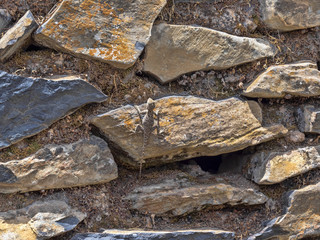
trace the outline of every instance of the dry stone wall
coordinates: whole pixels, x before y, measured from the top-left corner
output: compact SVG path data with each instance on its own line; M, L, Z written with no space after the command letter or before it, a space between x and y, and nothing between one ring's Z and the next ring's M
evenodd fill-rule
M319 142L320 82L320 3L316 0L227 0L154 0L107 1L95 0L44 0L47 5L0 0L0 69L0 239L60 239L64 240L121 239L299 239L307 237L320 238L319 197L320 172ZM46 7L55 5L50 11Z

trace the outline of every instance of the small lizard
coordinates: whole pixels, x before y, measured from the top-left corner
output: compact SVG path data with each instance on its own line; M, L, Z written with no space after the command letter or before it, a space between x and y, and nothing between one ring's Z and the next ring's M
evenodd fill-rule
M142 167L142 165L144 162L143 158L145 154L145 149L154 130L157 129L157 135L159 136L160 132L159 117L159 112L154 112L155 106L155 101L150 98L147 101L147 110L142 111L138 108L139 107L134 105L134 107L137 111L139 116L140 122L141 123L136 126L135 132L142 131L143 135L142 156L140 162L140 167L139 178L141 177ZM157 124L158 125L154 126L155 121L154 117L155 115L157 120ZM142 119L142 114L146 114L145 115Z

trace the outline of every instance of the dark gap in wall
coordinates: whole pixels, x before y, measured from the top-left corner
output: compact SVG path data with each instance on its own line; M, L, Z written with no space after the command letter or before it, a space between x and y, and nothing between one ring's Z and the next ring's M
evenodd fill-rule
M191 159L193 160L200 166L202 170L210 173L214 174L218 173L219 168L222 161L222 155L217 155L219 156L206 156L198 157Z
M37 51L47 49L47 48L42 46L30 44L32 45L28 46L28 48L24 51Z
M320 72L320 61L317 62L317 67Z

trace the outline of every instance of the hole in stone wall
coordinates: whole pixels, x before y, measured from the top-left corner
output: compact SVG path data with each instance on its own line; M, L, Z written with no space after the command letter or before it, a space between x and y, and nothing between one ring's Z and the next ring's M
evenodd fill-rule
M201 168L204 171L214 174L218 173L219 168L222 161L222 155L217 155L219 156L206 156L194 158L191 160L194 160Z
M320 60L319 62L318 60L317 65L318 70L320 70Z
M42 46L36 45L31 45L25 50L28 51L37 51L42 50L47 48Z

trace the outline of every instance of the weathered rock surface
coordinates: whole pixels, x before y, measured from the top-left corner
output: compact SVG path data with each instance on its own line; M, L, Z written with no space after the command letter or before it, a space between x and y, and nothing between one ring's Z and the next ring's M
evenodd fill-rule
M55 12L36 32L34 37L37 42L43 45L54 49L72 54L78 57L106 62L116 67L123 68L128 68L133 65L143 50L150 38L152 25L157 16L166 3L166 0L135 0L129 1L113 0L106 3L99 0L85 0L81 1L67 0L63 0Z
M320 167L320 146L312 146L310 147L300 148L293 150L285 152L261 152L253 155L250 159L250 166L248 172L248 176L255 182L259 184L273 184L281 182L289 178L306 172L313 169Z
M200 230L194 229L196 230L167 231L142 231L134 230L136 231L113 230L107 230L102 233L92 233L78 234L74 236L71 240L103 240L110 239L114 240L118 239L125 240L157 240L161 239L176 240L193 240L197 239L206 240L234 240L234 233L220 230Z
M0 61L5 61L17 52L22 48L26 47L30 44L31 40L31 35L33 32L38 26L31 12L27 11L25 15L11 28L8 30L0 40Z
M10 24L12 22L12 18L8 11L5 9L0 9L0 34L5 31L6 31L6 29Z
M298 107L297 114L297 120L298 126L300 131L308 133L320 133L320 109L312 105L306 105L299 108Z
M300 62L298 63L288 64L268 67L269 68L255 79L246 89L243 94L248 97L267 98L279 98L283 97L287 95L295 96L308 97L316 96L320 95L320 72L317 68L317 64L310 62Z
M269 222L268 226L259 233L253 236L249 237L249 240L258 240L279 239L283 240L288 239L300 239L310 237L320 237L320 206L319 202L320 196L320 183L308 186L298 190L293 191L288 198L288 207L285 214L276 218Z
M275 52L270 44L266 41L259 39L240 37L206 28L181 25L173 25L161 24L153 27L152 31L152 35L146 49L146 53L144 61L144 71L153 75L162 83L168 82L182 75L193 71L214 69L217 70L226 69L241 64L250 62L261 58L274 56Z
M52 201L40 202L36 202L25 208L0 213L0 239L5 240L31 240L48 239L52 237L60 235L75 228L85 217L85 214L73 209L64 202L63 201L51 200Z
M55 81L47 80L39 78L35 79L12 75L0 70L0 149L7 147L16 142L22 139L36 134L45 129L56 121L73 112L78 108L86 104L94 102L101 102L106 100L107 96L85 81L80 79Z
M81 140L73 144L57 145L48 145L41 149L33 155L24 159L11 161L4 163L0 163L0 193L6 193L25 192L45 189L64 188L102 183L105 183L117 178L117 166L110 151L106 142L98 137L91 136L89 140Z
M299 29L303 29L318 26L320 26L320 2L317 0L260 0L261 6L262 20L272 29L283 31L290 31Z
M191 181L188 179L188 175L182 175L175 179L169 179L161 183L148 186L138 187L125 198L131 201L131 209L137 210L140 212L158 215L170 215L177 216L201 210L206 207L222 206L227 205L231 206L240 205L256 205L265 203L268 199L265 195L251 188L249 188L233 185L222 179L213 179L200 184L196 181Z
M140 132L135 132L136 127L140 121L136 110L133 106L128 105L94 117L91 121L113 144L109 146L116 147L126 154L121 155L119 150L118 159L132 167L138 167L141 160L146 160L145 166L153 166L176 161L183 160L198 156L214 156L243 149L249 146L258 144L281 136L288 131L281 125L276 125L269 127L262 127L261 122L262 118L261 113L261 109L257 103L253 101L244 101L234 98L219 101L215 101L191 96L172 96L159 99L155 101L155 111L159 111L160 115L159 123L160 127L160 137L155 132L151 135L149 141L145 148L144 155L142 154L143 136ZM138 106L142 111L146 109L146 104Z

